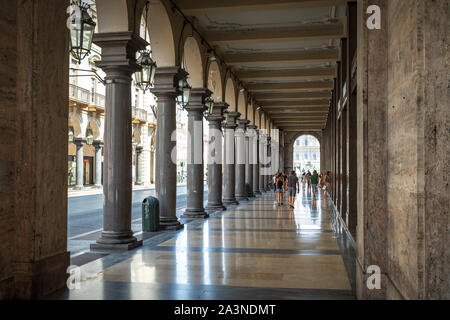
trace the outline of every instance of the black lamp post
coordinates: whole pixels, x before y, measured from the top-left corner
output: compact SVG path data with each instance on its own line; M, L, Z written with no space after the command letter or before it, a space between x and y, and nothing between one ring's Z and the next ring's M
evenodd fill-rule
M93 36L96 24L88 12L90 5L80 1L75 0L70 3L75 9L73 12L73 17L71 21L70 28L70 52L72 56L80 62L89 54L91 49Z

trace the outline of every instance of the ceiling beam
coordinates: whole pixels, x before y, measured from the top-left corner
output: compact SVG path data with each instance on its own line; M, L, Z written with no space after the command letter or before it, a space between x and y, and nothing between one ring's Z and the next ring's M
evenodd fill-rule
M299 69L275 70L253 71L241 71L236 72L237 76L243 81L260 80L292 80L315 79L332 79L337 77L337 71L336 67L332 67L328 68L321 68Z
M322 114L318 113L314 114L291 114L293 113L285 115L275 114L271 115L272 120L275 121L284 121L301 119L310 120L326 120L327 118L327 114Z
M211 45L218 45L255 42L275 42L307 40L330 39L340 39L346 37L344 24L327 24L323 25L294 27L270 29L266 28L262 28L255 30L240 30L226 31L206 32L205 37Z
M309 100L287 101L268 101L261 104L259 104L265 108L265 109L269 107L280 107L277 109L279 109L287 107L310 106L323 106L328 108L331 102L327 99L318 99L316 100Z
M322 49L320 50L306 50L294 52L266 53L242 54L229 54L224 56L224 59L227 64L231 66L252 65L256 65L270 63L295 63L300 62L304 63L317 62L335 62L340 60L340 52L336 49Z
M280 10L303 8L325 7L341 5L345 5L348 0L194 0L196 1L188 0L177 0L176 2L179 8L187 15L193 15L219 13L227 13L249 11Z
M327 99L331 99L331 92L300 92L296 93L274 93L258 94L254 94L254 97L257 102L259 102L271 100L276 100L278 101L284 99L320 99L324 98ZM261 104L264 105L264 103Z
M327 89L332 90L335 84L331 81L314 81L316 82L312 82L278 83L272 83L250 84L247 85L247 89L252 92L264 92L272 90L277 91L290 91L313 90L325 90Z

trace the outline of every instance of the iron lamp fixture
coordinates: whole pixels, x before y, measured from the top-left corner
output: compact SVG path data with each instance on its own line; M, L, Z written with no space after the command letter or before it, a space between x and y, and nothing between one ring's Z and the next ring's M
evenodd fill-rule
M139 52L139 55L136 61L141 68L141 70L135 72L135 80L136 86L145 92L147 90L154 85L155 74L156 70L156 64L151 57L151 51L147 50L143 50Z
M93 35L95 30L96 24L92 18L89 14L90 5L78 0L73 0L71 3L72 8L74 8L71 18L70 31L70 53L79 63L90 53L92 44Z
M178 84L178 88L182 93L181 95L177 96L177 103L183 108L184 108L188 105L190 97L191 90L191 86L188 83L186 79L181 79Z

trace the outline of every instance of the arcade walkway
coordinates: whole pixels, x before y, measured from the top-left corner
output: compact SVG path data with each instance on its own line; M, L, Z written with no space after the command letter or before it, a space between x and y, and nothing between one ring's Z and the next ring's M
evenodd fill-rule
M313 198L311 192L303 188L297 200L295 210L274 205L275 194L269 193L220 213L213 213L210 219L193 221L185 225L185 230L160 234L144 241L143 247L130 252L113 253L82 266L82 281L80 289L70 291L66 289L53 294L50 298L73 299L348 299L354 299L352 288L355 258L334 216L330 200L326 203L321 194Z

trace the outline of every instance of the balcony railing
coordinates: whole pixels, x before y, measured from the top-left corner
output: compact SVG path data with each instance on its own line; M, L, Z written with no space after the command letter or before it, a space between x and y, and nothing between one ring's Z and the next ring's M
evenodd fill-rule
M98 108L104 109L105 107L105 96L101 94L91 92L87 89L77 86L73 84L69 84L69 98L78 102Z
M132 109L132 118L143 122L147 122L147 111L143 109L137 108L133 106Z
M97 107L100 107L104 109L105 105L105 96L97 93L93 94L91 94L91 104Z
M89 90L88 90L72 84L69 84L69 98L70 98L77 101L82 103L89 104L90 102L90 94Z

